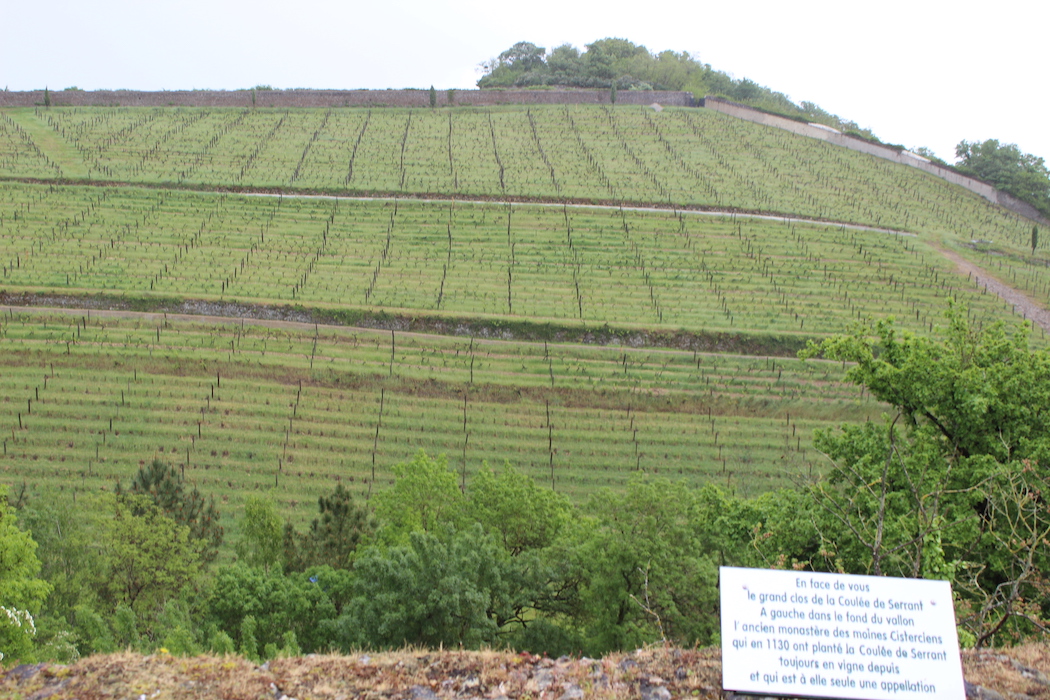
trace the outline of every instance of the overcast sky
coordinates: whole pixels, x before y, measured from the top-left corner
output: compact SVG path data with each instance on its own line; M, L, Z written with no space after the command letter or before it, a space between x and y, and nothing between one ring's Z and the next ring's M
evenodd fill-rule
M569 0L301 0L297 2L212 0L0 0L6 35L0 45L0 89L21 90L75 86L85 89L238 89L264 84L279 88L472 88L481 74L477 65L523 39L550 49L565 42L581 48L600 37L622 37L655 51L682 50L737 78L746 77L871 128L882 140L913 148L925 146L952 163L957 142L994 138L1050 160L1050 93L1048 89L1050 4L1043 0L980 2L969 0L790 1L786 0L667 0L580 2Z

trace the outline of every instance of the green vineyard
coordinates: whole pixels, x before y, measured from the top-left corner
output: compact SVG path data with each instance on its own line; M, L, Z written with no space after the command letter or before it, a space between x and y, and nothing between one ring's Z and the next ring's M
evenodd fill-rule
M511 342L264 322L214 323L183 318L123 318L87 312L19 313L11 310L0 321L0 425L3 447L0 472L8 483L24 480L70 492L109 487L155 457L174 464L203 489L237 505L246 492L277 487L290 511L341 482L363 495L392 481L391 467L420 450L447 455L466 480L482 466L507 462L559 490L577 496L620 482L639 469L696 484L712 480L751 495L819 471L819 457L810 446L813 428L878 416L880 408L842 380L842 366L833 363L659 350Z
M334 193L365 193L655 204L672 207L700 206L785 214L933 234L1021 242L1028 235L1022 220L968 192L910 168L703 109L670 108L658 113L641 106L537 106L476 109L368 109L68 108L7 110L0 120L0 176L28 178L70 178L155 185L300 190Z
M842 331L850 323L893 314L905 329L929 330L949 297L968 305L978 317L993 318L1009 306L970 280L958 279L950 264L914 236L794 222L627 209L453 202L373 201L194 193L133 189L9 185L0 191L0 282L6 289L121 294L389 311L398 313L517 319L698 331L823 335Z
M245 494L275 487L286 515L302 519L315 498L340 482L364 497L392 483L392 467L418 452L445 453L465 484L484 464L511 463L545 485L579 498L643 471L695 485L712 482L746 496L817 476L826 466L812 446L812 429L879 418L884 408L843 383L843 366L789 357L803 343L892 316L903 331L930 333L951 301L983 323L1011 316L1013 308L943 256L941 247L957 250L1045 304L1050 299L1048 270L1029 249L1032 223L920 171L702 109L556 106L424 109L51 108L0 111L0 297L16 303L164 311L181 305L218 318L6 308L0 321L0 480L75 494L111 487L154 459L164 460L237 513ZM580 344L524 341L522 329L573 329ZM376 321L372 329L258 320L297 317ZM421 324L448 335L410 333Z

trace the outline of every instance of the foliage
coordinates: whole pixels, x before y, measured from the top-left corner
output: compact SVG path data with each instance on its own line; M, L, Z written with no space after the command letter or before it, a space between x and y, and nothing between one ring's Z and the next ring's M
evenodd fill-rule
M1050 359L1045 352L1029 350L1029 330L1026 325L1008 334L1002 322L980 328L970 323L966 311L953 307L947 313L948 325L944 341L898 333L891 320L876 323L877 340L868 337L861 329L814 344L801 354L805 357L822 356L855 363L846 374L847 380L866 386L875 397L897 408L907 426L931 432L938 440L945 457L952 459L988 454L1001 462L1025 458L1045 447L1050 436L1050 410L1045 409L1050 399Z
M142 619L150 619L160 610L166 601L176 596L196 579L201 567L200 554L187 526L164 514L150 498L142 494L127 493L104 498L102 504L109 516L103 520L99 541L107 577L102 586L107 599L116 604L125 604Z
M154 460L147 466L140 468L127 491L133 494L145 494L160 508L161 512L188 528L191 536L196 543L203 561L210 562L216 557L224 535L214 497L204 498L195 485L191 491L187 491L183 478L176 469L159 460ZM118 482L117 493L122 494L122 488Z
M308 531L304 533L297 533L289 522L284 527L283 554L285 569L291 571L302 571L315 566L328 566L338 569L349 568L352 556L362 542L374 532L374 522L365 507L354 503L352 495L342 484L338 484L331 495L320 497L318 503L320 517L313 519Z
M702 62L688 52L662 51L654 54L645 47L621 38L603 38L586 45L584 53L566 43L550 51L529 42L518 42L495 58L482 64L484 75L476 82L479 88L539 87L598 88L610 89L610 101L615 103L617 89L690 91L698 99L708 95L720 96L763 109L829 125L843 131L852 131L873 139L871 132L829 113L810 102L795 103L784 94L758 84L747 78L737 79Z
M395 482L392 487L375 495L373 500L376 518L382 525L377 534L380 541L389 544L407 544L411 532L440 532L445 527L462 525L465 521L466 498L457 485L457 475L449 468L446 455L431 458L421 449L411 461L398 464L393 467Z
M241 525L241 541L237 543L236 550L239 558L250 566L259 567L267 571L273 568L281 568L283 555L282 526L283 521L278 513L276 501L271 493L264 496L249 494L245 500L243 517Z
M1014 144L1000 144L998 140L990 139L981 142L970 142L963 140L956 146L957 169L966 174L972 175L1030 204L1046 216L1050 216L1050 174L1042 157L1024 153Z
M85 656L95 653L112 653L117 648L113 638L113 634L109 624L103 616L90 606L86 605L78 605L74 610L74 618L77 634L77 649L80 656Z
M42 632L46 631L54 619L73 620L77 605L97 606L100 583L106 579L105 565L99 553L96 517L89 515L86 508L76 507L71 503L58 500L56 494L50 494L45 498L34 498L21 509L18 516L24 528L31 532L38 545L37 552L41 565L40 576L52 586L42 609L43 619L38 620Z
M610 650L635 647L660 640L686 645L711 642L717 630L717 568L697 533L708 525L697 520L695 496L665 480L634 478L622 494L604 490L591 499L583 510L586 516L573 524L557 547L563 570L579 572L575 583L579 601L565 610L587 637L584 651L589 655L606 653Z
M217 573L206 603L206 619L237 642L238 649L253 655L271 643L280 648L286 645L285 632L292 631L305 652L321 651L327 646L323 623L338 616L336 602L343 603L350 584L350 573L324 567L285 575L276 570L269 571L237 564Z
M170 598L147 620L142 620L135 610L123 603L119 604L108 620L113 642L118 649L127 649L147 653L160 648L175 656L192 656L202 653L203 647L200 642L204 636L198 626L201 615L196 594L187 596L185 590L179 598Z
M638 46L625 39L605 38L587 45L583 54L569 44L557 47L548 55L545 49L529 42L519 42L504 52L496 59L482 65L486 73L478 82L479 88L508 87L555 86L566 87L675 90L690 89L689 85L700 86L693 75L706 69L686 53L678 54L670 50L653 56L644 46Z
M38 577L40 563L36 555L37 546L30 534L19 529L8 505L6 487L0 486L0 653L7 662L31 657L36 630L33 615L37 613L50 590L49 584Z
M541 489L531 477L507 465L497 474L486 465L472 479L470 483L468 509L470 519L481 524L487 532L495 534L510 555L517 555L528 550L545 548L552 543L572 515L567 497L549 489Z
M826 480L813 488L813 496L831 517L832 523L823 523L824 539L836 543L834 558L836 565L848 572L914 577L930 574L951 578L954 564L945 561L943 549L940 544L946 536L962 535L960 528L973 518L971 513L954 507L945 495L956 481L954 474L926 433L915 431L906 440L902 427L889 420L885 425L844 426L841 433L821 432L815 444L835 463Z
M1050 439L1050 354L1029 350L1027 325L1008 334L1002 323L983 328L972 326L963 310L950 308L944 339L936 340L898 334L890 321L878 323L874 340L859 329L851 334L828 339L803 353L856 363L846 375L892 406L895 413L881 425L844 426L840 432L819 432L815 443L833 462L826 480L813 487L813 496L827 516L822 526L826 540L837 543L834 566L848 572L944 578L956 582L965 597L960 607L960 621L981 645L1044 629L1047 611L1025 601L1045 600L1046 582L1042 574L1050 564L1050 514L1039 504L1046 479Z
M371 547L365 550L355 564L355 595L348 610L335 627L336 640L344 651L355 647L378 648L399 648L408 644L477 648L496 639L500 624L500 603L509 597L511 587L520 580L512 575L513 569L505 552L477 525L467 530L442 534L419 530L409 533L407 544L387 548Z
M1050 512L1047 507L1047 469L1029 460L1023 460L1019 468L1000 469L982 485L980 492L982 513L981 552L986 555L966 563L959 575L957 587L965 596L960 612L961 623L973 634L976 646L1020 642L1034 627L1045 635L1048 630L1047 620L1050 616L1050 578L1047 573L1050 562Z
M223 656L232 654L236 652L236 647L231 636L222 630L216 630L208 641L208 647L211 652L218 656Z

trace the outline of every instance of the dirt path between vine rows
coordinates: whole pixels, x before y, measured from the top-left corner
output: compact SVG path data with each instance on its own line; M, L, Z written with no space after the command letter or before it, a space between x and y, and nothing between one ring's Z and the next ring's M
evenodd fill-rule
M931 242L929 246L956 265L956 270L961 274L973 275L977 283L992 292L1014 307L1015 312L1021 314L1025 319L1030 320L1045 331L1050 332L1050 312L1031 299L1022 292L1006 284L957 253L941 247Z

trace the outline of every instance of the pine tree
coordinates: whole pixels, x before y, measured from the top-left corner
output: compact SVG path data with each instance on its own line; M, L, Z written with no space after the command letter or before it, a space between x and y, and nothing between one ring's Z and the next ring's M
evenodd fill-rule
M189 527L190 535L199 543L201 558L207 562L214 560L224 537L223 527L219 523L220 517L213 497L206 499L195 486L190 492L186 490L184 480L174 468L158 460L154 460L150 465L141 468L132 481L128 491L132 493L145 494L158 506L163 513L178 523ZM122 490L118 483L117 492L119 496Z
M289 524L285 524L284 537L285 568L290 571L304 571L311 566L328 565L338 569L348 568L351 556L365 537L374 529L370 516L365 508L354 503L350 492L340 483L331 494L319 498L319 517L313 520L307 532L300 534Z

